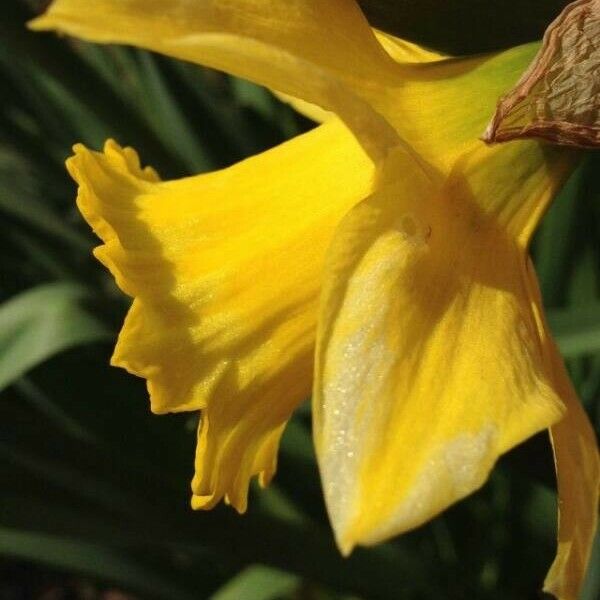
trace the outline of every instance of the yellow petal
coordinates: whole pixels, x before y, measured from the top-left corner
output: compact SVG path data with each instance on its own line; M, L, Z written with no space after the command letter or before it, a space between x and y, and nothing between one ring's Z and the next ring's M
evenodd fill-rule
M394 126L400 136L427 162L444 176L449 173L460 156L480 144L479 139L494 110L498 97L512 87L535 55L537 44L530 44L492 55L458 59L442 59L436 61L426 55L420 57L421 64L403 64L401 82L389 81L384 93L376 92L371 98L372 105ZM393 45L393 39L384 45L394 58L403 56Z
M135 299L115 351L113 363L148 379L153 412L202 409L193 503L195 507L211 506L225 495L240 512L245 509L248 479L258 473L264 483L273 474L278 438L290 413L310 392L318 294L325 251L335 226L348 209L371 192L372 166L363 151L339 120L334 120L288 143L222 171L174 181L159 182L153 172L140 170L135 153L108 142L103 153L94 153L79 145L67 166L80 187L77 205L104 243L94 253L112 272L120 288Z
M392 59L398 63L422 63L440 61L449 57L427 50L413 43L392 36L383 32L374 31L377 39ZM275 95L281 100L289 104L296 110L303 115L317 122L322 123L332 117L332 113L306 101L274 90Z
M435 62L446 59L451 57L435 51L429 50L409 41L396 37L392 35L378 30L374 30L375 35L382 46L391 57L398 63L422 63Z
M55 0L46 14L31 23L34 29L56 29L91 41L132 44L219 69L251 80L339 115L353 131L374 161L382 161L393 147L402 146L420 161L446 176L456 158L473 145L488 121L498 98L513 86L534 56L538 47L535 43L494 55L459 60L446 58L403 41L372 31L354 0L249 0L193 2L189 0L99 0L83 8L78 0ZM308 106L313 117L318 114Z
M274 95L284 102L288 104L298 112L304 116L318 123L323 123L330 119L335 117L334 113L323 109L319 106L281 92L273 91Z
M600 486L600 467L596 437L588 418L575 395L568 380L564 374L563 398L567 406L567 416L551 428L550 433L554 452L558 483L559 503L559 525L557 554L544 585L545 591L553 594L560 600L577 600L587 569L598 521L598 510Z
M586 572L598 523L598 512L600 496L600 462L596 437L592 426L577 397L555 344L548 336L545 342L546 360L557 389L567 408L565 417L549 429L554 455L558 484L559 512L558 542L557 555L544 583L544 589L560 600L577 600ZM535 280L532 276L530 285L538 310L541 314L541 296Z
M428 173L437 172L443 179L461 156L481 146L479 139L495 107L498 97L512 87L535 55L539 44L530 44L491 55L454 59L423 49L416 45L376 31L376 37L384 49L396 63L396 71L384 80L373 78L355 84L374 109L385 117L395 129L400 140L429 167ZM322 123L329 116L321 109L296 98L284 97L299 112Z
M544 358L540 329L529 288L524 235L515 238L512 230L522 231L560 182L561 170L552 175L538 146L531 144L479 151L460 162L442 189L435 189L406 158L391 163L378 191L348 214L337 233L330 252L318 338L314 400L315 438L328 508L340 547L347 553L356 544L372 544L419 525L482 485L499 456L535 433L557 422L565 411ZM518 208L529 207L526 219Z
M382 161L391 149L400 145L434 169L447 174L456 158L471 146L483 131L499 96L512 87L535 54L538 45L524 46L494 55L459 60L450 59L381 33L375 36L354 0L247 0L194 2L190 0L99 0L83 7L78 0L55 0L46 14L31 23L34 29L54 29L95 42L131 44L226 71L337 114L346 122L374 160ZM318 114L308 106L313 117Z
M444 184L451 194L468 198L486 218L494 219L517 244L526 249L539 222L553 198L578 162L580 155L575 151L560 149L529 141L518 141L504 146L485 147L480 142L473 150L462 155L455 163L452 172Z
M396 132L368 103L359 91L365 81L387 81L396 75L395 65L378 43L361 11L353 0L237 0L225 2L221 0L98 0L84 5L78 0L55 0L45 14L31 23L33 29L55 29L93 42L130 44L225 71L320 106L336 113L345 120L373 157L381 158L389 148L399 144Z

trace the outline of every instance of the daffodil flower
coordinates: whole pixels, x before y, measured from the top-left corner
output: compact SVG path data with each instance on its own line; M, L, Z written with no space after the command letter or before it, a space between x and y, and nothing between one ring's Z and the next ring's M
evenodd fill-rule
M94 42L131 44L247 78L289 97L323 121L316 129L223 171L163 182L151 168L142 169L134 151L109 141L101 153L77 146L67 168L79 185L78 206L103 243L94 254L113 274L120 288L134 298L111 362L147 379L153 412L201 410L192 503L195 508L211 508L223 498L241 512L246 509L249 480L256 475L265 486L275 472L278 441L292 412L312 391L315 441L327 507L340 549L346 554L357 544L373 544L418 526L484 484L498 457L542 429L550 429L558 477L560 519L557 557L544 585L560 599L575 600L585 570L596 525L600 468L594 433L576 397L545 321L536 279L527 251L531 236L549 202L576 162L573 152L524 140L490 148L479 140L498 100L518 79L539 49L534 43L484 57L450 59L372 30L354 0L94 0L56 0L45 15L33 22L33 29L53 29Z

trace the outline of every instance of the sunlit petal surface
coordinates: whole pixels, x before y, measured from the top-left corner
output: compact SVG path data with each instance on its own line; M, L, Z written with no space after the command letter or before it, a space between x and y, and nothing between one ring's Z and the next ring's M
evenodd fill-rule
M404 159L386 167L404 173L404 177L382 181L377 193L350 212L338 231L329 260L320 333L314 399L316 440L330 513L341 547L347 551L358 542L370 544L419 525L482 484L499 455L560 419L565 410L544 360L540 329L528 288L525 249L509 231L523 224L522 207L533 211L546 204L564 169L557 155L554 170L540 148L525 145L493 151L483 149L457 169L440 189L431 188Z
M217 173L160 183L153 172L140 170L135 153L108 142L102 154L78 146L68 168L80 185L78 201L80 210L104 243L94 253L110 269L121 289L134 298L113 357L113 363L147 379L154 412L202 409L192 502L198 507L211 506L224 496L241 512L245 509L248 480L257 473L265 483L274 473L278 438L292 410L310 394L317 306L325 250L340 218L350 207L370 193L372 165L345 127L337 120L268 152Z

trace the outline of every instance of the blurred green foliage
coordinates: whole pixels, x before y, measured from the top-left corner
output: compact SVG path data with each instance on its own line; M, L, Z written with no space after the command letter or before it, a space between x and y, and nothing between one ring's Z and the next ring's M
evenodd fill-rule
M208 514L191 512L188 499L197 416L151 417L143 382L108 366L111 345L129 304L90 253L95 241L74 207L75 189L62 164L73 143L80 141L98 148L108 136L133 146L166 178L222 167L280 142L312 126L259 87L210 71L131 49L95 46L26 31L23 25L31 9L16 0L9 0L0 23L0 534L0 598L5 580L15 584L24 565L81 576L102 585L117 586L141 598L234 600L309 599L535 599L554 550L556 503L550 448L543 434L505 457L483 490L415 532L373 549L359 549L347 560L338 555L326 520L312 448L308 406L299 411L284 436L278 475L270 489L253 493L250 511L242 518L224 506ZM577 387L596 427L600 429L600 178L600 155L589 153L545 219L533 249L549 317ZM600 551L597 547L582 600L600 597Z

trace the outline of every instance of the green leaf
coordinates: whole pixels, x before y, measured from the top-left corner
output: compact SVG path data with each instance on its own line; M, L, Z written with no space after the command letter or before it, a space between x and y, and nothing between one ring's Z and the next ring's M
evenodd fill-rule
M591 304L593 305L573 307L569 309L556 309L548 312L548 318L550 326L556 338L557 342L564 357L568 358L600 352L600 304Z
M131 106L124 102L122 98L75 50L75 46L64 44L53 34L33 33L26 29L26 21L35 16L20 2L11 2L6 5L0 24L0 33L5 51L16 58L23 67L43 69L45 75L53 78L73 97L95 114L96 118L112 131L117 132L121 143L144 148L144 156L147 162L158 168L160 172L169 176L180 174L186 170L174 156L168 152L140 114Z
M53 281L72 280L74 275L64 259L64 255L51 245L42 237L32 232L26 232L17 227L13 227L8 233L5 238L7 245L12 245L17 253L17 259L21 264L24 272L24 266L30 272L28 278L36 282L40 279ZM8 267L13 266L16 260L9 258L0 261L0 267L8 271ZM20 288L13 291L13 293L22 291ZM7 297L6 290L2 290Z
M108 339L110 334L105 327L82 307L81 303L88 295L85 289L75 284L67 283L41 285L10 299L0 306L0 390L14 382L30 369L58 352L77 345Z
M473 54L513 46L542 38L545 28L571 0L518 0L518 11L513 0L357 0L372 25L393 34L451 54Z
M155 566L150 567L122 552L100 545L53 535L17 530L0 526L0 554L16 558L38 562L53 567L92 576L102 581L118 584L136 592L143 593L146 597L179 600L192 600L196 596L182 589L175 583L157 573Z
M545 307L562 307L567 299L568 283L576 259L577 243L582 237L580 229L582 218L582 206L584 205L589 173L588 166L586 162L575 171L557 197L544 217L534 239L534 259Z
M215 166L212 162L203 146L194 135L177 102L173 91L169 87L159 68L157 60L152 54L141 51L137 53L139 64L139 71L144 94L142 99L148 114L148 120L162 140L164 145L186 165L192 172L205 171Z
M14 383L15 388L29 404L38 410L46 420L47 423L56 425L64 434L83 441L94 442L95 440L92 434L58 405L50 399L48 395L27 377L23 377Z
M584 584L580 594L580 600L597 600L600 596L600 531L597 531L592 551Z
M246 600L273 600L293 592L299 585L299 578L293 574L259 565L252 565L243 570L212 596L210 600L238 600L242 598Z
M264 88L244 79L232 78L231 85L233 92L240 106L248 107L254 110L264 118L273 120L275 113L274 107L276 106L270 93Z
M74 226L65 222L64 218L48 203L44 203L39 200L40 192L36 185L37 174L28 169L18 156L7 148L0 146L0 213L4 213L80 251L89 252L92 244L88 238L77 231Z

